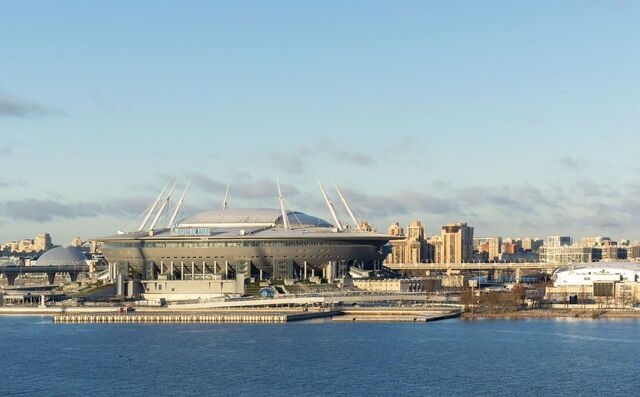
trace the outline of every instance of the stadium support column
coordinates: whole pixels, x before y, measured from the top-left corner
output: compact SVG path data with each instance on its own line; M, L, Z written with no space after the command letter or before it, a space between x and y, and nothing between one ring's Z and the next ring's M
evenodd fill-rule
M191 266L192 266L191 275L191 280L194 280L195 270L195 263L193 260Z
M521 268L519 267L518 266L515 270L515 281L516 283L520 283L521 273Z
M228 268L229 270L228 262L229 261L225 260L225 278L229 279L228 278Z
M13 286L15 283L16 278L17 280L18 274L13 274L7 273L6 275L8 284L9 286Z
M305 281L307 278L307 261L304 261L304 265L303 278Z
M122 273L118 271L116 275L116 295L119 297L123 297L123 286L124 280L123 275Z
M331 284L334 278L333 276L334 272L333 266L334 268L333 261L329 261L329 262L325 268L325 277L328 281Z
M109 282L111 282L111 283L115 281L115 272L116 264L114 263L109 262L108 264L109 278Z
M181 280L184 280L184 261L182 261L181 264Z
M47 273L48 281L49 285L50 285L54 284L55 280L56 272L49 272Z

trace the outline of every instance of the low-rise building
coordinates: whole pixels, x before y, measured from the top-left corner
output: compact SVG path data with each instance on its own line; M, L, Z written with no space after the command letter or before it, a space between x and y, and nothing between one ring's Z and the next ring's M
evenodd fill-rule
M638 303L640 299L640 262L609 262L605 263L579 264L567 266L559 269L553 274L554 286L547 288L546 299L557 302L603 302L630 305Z
M631 244L626 247L627 253L627 259L632 260L636 260L640 259L640 242L636 242L632 244Z
M34 250L34 240L28 239L23 239L18 242L18 252L26 253L33 252Z
M538 252L539 248L543 246L544 241L542 240L543 239L526 237L521 240L522 242L522 249L525 251Z
M545 245L539 249L540 261L546 263L557 263L561 264L568 263L582 263L598 261L602 259L602 252L600 249L593 247L584 247L580 245L570 245L572 246L561 245L549 246Z
M52 247L52 241L50 235L47 233L40 233L35 237L34 242L34 251L40 252L44 252L50 250Z
M417 278L384 279L352 279L353 286L363 291L378 292L431 292L441 290L441 280L436 278L415 277Z

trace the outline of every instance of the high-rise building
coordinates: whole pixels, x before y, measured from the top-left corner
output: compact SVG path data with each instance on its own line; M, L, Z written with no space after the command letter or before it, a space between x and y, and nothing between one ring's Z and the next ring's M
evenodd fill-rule
M90 253L94 254L99 253L101 253L102 244L100 242L93 240L91 241L90 242Z
M521 250L518 244L514 242L510 241L504 241L502 245L502 252L508 254L512 255L517 253Z
M404 263L404 259L405 255L404 251L405 247L405 239L400 240L393 240L388 243L391 245L391 252L385 259L385 263L391 264L394 263ZM404 236L404 232L401 226L397 222L389 227L387 234L399 237Z
M474 231L473 227L469 227L466 223L453 223L442 226L441 234L442 240L442 263L462 263L469 262L473 256L473 235Z
M71 240L71 247L73 247L77 248L82 247L83 242L81 238L80 237L76 237Z
M18 242L18 247L17 251L20 252L24 253L33 252L34 248L34 240L28 239L23 239Z
M502 242L502 248L503 252L507 252L514 253L518 252L522 250L522 240L518 238L505 238Z
M405 251L405 263L420 263L425 261L429 257L427 244L425 238L425 233L426 231L424 226L421 222L416 220L411 222L407 229L407 245Z
M485 262L497 261L500 259L500 255L502 251L502 237L486 237L484 238L474 238L474 250L476 250L480 256L475 258Z
M500 237L495 237L497 238L492 238L488 239L488 243L489 247L488 252L488 256L489 261L497 261L499 258L502 251L502 238Z
M420 221L412 221L407 230L407 234L405 238L401 240L394 240L390 242L392 249L391 253L385 260L386 263L420 263L430 258L428 246L425 239L425 228ZM403 230L397 222L388 229L388 234L396 236L404 236Z
M389 227L388 232L389 235L398 236L404 236L404 232L402 228L397 221L396 223L395 223Z
M525 251L537 252L544 242L542 239L526 237L521 240L522 242L522 250Z
M549 247L553 247L568 246L572 245L572 238L568 236L548 236L546 241L545 246Z
M636 242L632 244L631 244L626 247L627 251L627 258L629 259L636 260L640 259L640 242Z
M419 220L416 220L411 222L407 229L407 237L414 240L419 241L424 241L425 239L425 228Z
M365 220L364 220L360 222L359 226L361 231L373 232L374 230L372 226Z
M12 241L8 243L10 253L11 252L18 252L19 250L19 242L13 241Z
M540 261L547 263L556 263L560 264L569 263L581 263L599 261L602 259L602 253L601 249L593 247L583 247L579 245L546 246L546 245L540 248Z
M36 236L34 240L34 251L41 252L47 251L47 250L51 249L52 245L51 236L47 233L41 233Z
M437 263L443 263L443 241L442 236L435 235L428 240L428 244L430 252L430 261Z
M587 247L593 247L608 244L611 242L611 238L607 237L582 237L580 243L581 245Z

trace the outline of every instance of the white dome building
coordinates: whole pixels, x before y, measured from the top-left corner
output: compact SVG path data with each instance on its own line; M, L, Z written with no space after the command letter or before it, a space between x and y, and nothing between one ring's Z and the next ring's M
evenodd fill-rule
M600 303L613 304L626 307L636 304L640 298L640 262L595 262L591 263L570 264L557 270L553 273L554 287L548 287L546 293L547 299L553 302L576 303L580 304L589 303Z
M593 262L595 263L570 265L559 269L554 272L553 276L555 280L554 286L591 286L595 282L640 282L640 263L626 262Z
M85 255L77 249L72 247L56 247L42 254L34 264L34 266L83 266L87 265L87 261Z

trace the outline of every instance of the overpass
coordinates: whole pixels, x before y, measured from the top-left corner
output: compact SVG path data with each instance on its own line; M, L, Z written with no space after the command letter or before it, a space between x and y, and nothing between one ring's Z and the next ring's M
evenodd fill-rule
M551 274L557 269L567 264L536 262L494 262L486 263L474 262L472 263L411 263L389 264L383 264L387 269L407 273L418 274L422 273L424 276L427 272L438 271L448 271L452 270L465 271L485 271L494 273L497 271L514 272L518 279L523 270L538 271L542 273Z
M49 284L53 284L57 273L69 273L72 282L78 281L77 280L79 273L89 272L89 265L68 265L28 266L23 266L8 265L4 266L0 266L0 274L6 274L8 285L12 286L19 275L30 273L43 273L47 274Z

